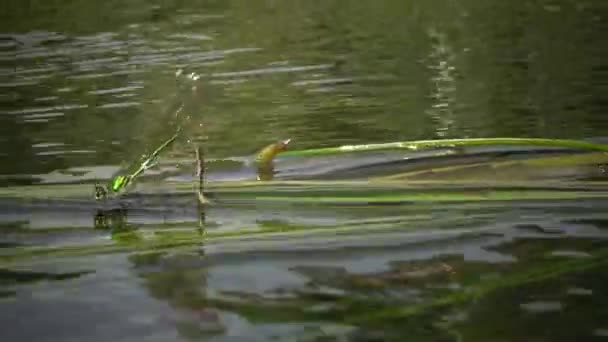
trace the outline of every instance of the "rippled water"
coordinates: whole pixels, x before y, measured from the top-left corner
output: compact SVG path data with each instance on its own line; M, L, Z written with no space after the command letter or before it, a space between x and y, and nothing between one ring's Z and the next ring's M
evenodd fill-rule
M294 149L401 140L507 136L607 140L605 36L606 8L603 1L309 1L108 1L101 3L82 1L8 1L0 15L0 317L3 339L14 341L144 341L150 340L276 341L545 341L602 340L608 336L608 302L605 292L608 191L605 153L576 153L570 150L499 147L460 150L402 151L313 158L279 158L277 181L268 184L228 183L255 178L251 154L276 139L291 138ZM91 198L93 181L104 181L166 140L181 125L183 134L131 194L120 200L97 203ZM208 157L209 190L216 203L201 207L192 193L192 144L203 143ZM388 183L360 181L389 175L395 177Z
M162 142L173 107L180 101L187 102L191 138L208 137L209 152L215 156L245 155L277 138L291 137L296 148L443 137L533 136L585 138L605 135L608 124L605 114L606 71L602 30L605 11L602 1L528 1L523 5L498 1L482 2L427 1L422 3L386 1L376 5L331 1L284 4L275 1L231 2L107 2L100 6L83 0L70 4L37 1L29 6L11 2L0 25L0 115L3 142L0 149L3 174L40 174L64 167L123 163L139 156L145 148ZM175 72L179 68L201 75L196 94L177 87ZM36 180L18 176L20 182ZM188 149L183 143L175 151Z

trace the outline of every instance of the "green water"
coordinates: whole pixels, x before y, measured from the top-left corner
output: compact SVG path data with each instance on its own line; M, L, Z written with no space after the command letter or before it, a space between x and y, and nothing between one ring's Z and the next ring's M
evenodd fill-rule
M278 159L276 180L256 183L251 155L260 148L279 139L291 138L290 150L427 139L506 137L578 139L603 143L607 140L605 32L608 9L602 0L574 1L337 1L8 1L0 13L0 323L3 341L545 341L604 340L608 335L608 299L605 288L608 265L608 154L525 146L480 146L461 149L377 151L336 156L287 156ZM180 125L184 133L162 156L159 166L147 171L132 194L118 201L94 202L92 185L149 153L172 135ZM203 145L208 159L207 188L215 202L202 207L192 193L193 146Z

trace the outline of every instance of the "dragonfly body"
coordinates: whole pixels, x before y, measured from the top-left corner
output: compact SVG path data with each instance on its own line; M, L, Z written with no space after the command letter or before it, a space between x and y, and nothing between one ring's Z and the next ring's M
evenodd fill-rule
M108 195L113 196L118 195L125 192L137 177L143 173L146 170L154 166L157 159L160 153L177 139L180 129L176 133L162 144L147 157L139 166L135 171L129 174L119 174L112 178L109 184L105 187L99 184L95 184L95 198L98 200L105 199Z
M102 200L108 197L114 197L126 192L134 182L136 178L149 168L153 167L161 152L174 142L178 136L180 130L166 141L153 152L150 156L145 159L135 171L129 174L120 174L113 177L107 186L103 186L99 184L95 184L95 199ZM256 154L255 161L257 172L257 180L269 180L273 178L274 172L274 167L273 163L274 159L278 154L286 149L291 139L286 139L268 145L262 149ZM197 153L197 165L201 166L205 162L200 160L200 157ZM204 172L204 170L200 170L196 173ZM199 181L203 181L202 176Z

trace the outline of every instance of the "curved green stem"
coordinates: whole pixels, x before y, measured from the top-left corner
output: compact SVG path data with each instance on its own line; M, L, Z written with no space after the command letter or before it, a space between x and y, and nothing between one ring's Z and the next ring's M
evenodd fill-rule
M434 148L466 146L508 145L557 147L588 150L596 150L608 152L608 145L578 140L562 139L522 138L483 138L428 140L395 142L371 144L351 145L346 145L335 147L285 151L280 154L283 156L319 156L345 153L369 151L390 150L399 149L416 150L424 148Z

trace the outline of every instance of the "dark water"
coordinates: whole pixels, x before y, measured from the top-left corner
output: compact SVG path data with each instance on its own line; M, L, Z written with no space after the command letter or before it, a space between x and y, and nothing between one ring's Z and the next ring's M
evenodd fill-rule
M215 156L243 155L279 138L292 137L296 148L447 137L531 136L585 138L604 135L608 124L606 113L605 15L607 10L604 1L526 1L522 3L499 1L437 1L416 2L382 1L377 4L342 1L300 1L287 4L280 1L151 1L105 2L77 1L66 4L56 1L7 2L0 22L1 112L2 141L0 153L3 174L39 174L66 167L123 162L141 154L144 147L162 142L175 100L171 95L177 91L175 73L179 67L201 75L197 95L181 94L190 101L187 114L192 116L191 137L208 136L209 152ZM195 127L204 122L205 130Z
M92 181L104 178L158 146L181 126L184 133L163 157L162 166L173 182L191 178L192 143L203 143L210 158L220 159L210 174L211 181L251 176L240 164L261 147L278 139L291 138L294 149L401 140L488 137L527 137L593 139L607 137L606 2L601 0L575 1L271 1L6 1L0 15L0 339L10 341L161 341L184 340L243 341L587 341L608 339L608 274L606 154L575 154L548 150L522 155L501 148L446 158L408 154L398 155L400 164L382 154L363 159L313 159L282 166L284 179L318 178L333 181L379 170L373 167L347 172L322 173L343 166L384 162L380 169L402 172L403 188L366 188L362 184L337 190L329 185L266 188L219 193L237 199L202 208L187 191L170 192L158 182L123 205L100 205L87 198ZM381 203L368 203L367 197L391 199ZM318 203L319 196L333 196L333 202ZM437 181L433 188L415 181Z

